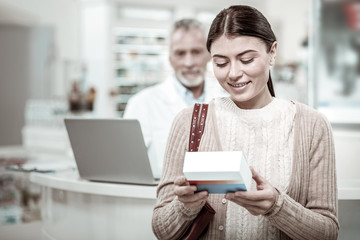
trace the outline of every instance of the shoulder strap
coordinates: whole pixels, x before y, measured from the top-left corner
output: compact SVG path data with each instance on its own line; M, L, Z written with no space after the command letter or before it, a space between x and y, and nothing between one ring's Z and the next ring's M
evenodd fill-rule
M195 104L194 106L190 130L189 145L189 151L194 152L198 151L199 146L200 142L205 126L206 119L208 107L208 104ZM184 240L195 240L199 238L207 232L208 226L213 218L216 212L207 201L197 216L193 221L193 222L185 235Z
M206 118L207 116L208 104L200 104L196 103L194 106L193 111L191 125L190 129L189 146L189 151L193 152L198 150L200 142L205 126Z

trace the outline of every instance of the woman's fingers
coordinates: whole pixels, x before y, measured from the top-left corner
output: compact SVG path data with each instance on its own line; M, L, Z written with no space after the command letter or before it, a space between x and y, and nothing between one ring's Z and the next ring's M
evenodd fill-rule
M238 191L234 193L234 196L237 197L249 200L250 201L259 201L271 199L273 198L274 193L272 189L272 187L267 187L263 190L251 191Z
M203 191L196 193L195 192L197 189L197 187L193 185L190 185L186 178L183 176L179 176L181 177L177 177L174 181L175 187L174 192L176 196L177 196L179 201L183 202L185 206L189 208L193 208L197 207L203 204L205 200L206 201L208 196L208 192L207 191Z
M250 169L252 173L252 177L256 183L257 188L258 190L262 190L264 189L264 185L268 183L267 180L257 173L251 165L250 168Z
M175 195L180 196L189 195L193 195L196 190L197 190L196 186L191 186L191 185L189 186L176 186L174 191Z
M278 193L272 185L264 178L259 174L251 167L250 168L253 176L254 181L255 181L257 186L257 190L251 191L238 191L234 193L227 193L226 198L241 206L245 208L254 215L264 214L275 204L277 197Z
M190 196L184 196L180 197L178 196L179 201L183 202L185 206L189 208L193 208L197 207L201 205L206 201L208 197L208 193L205 191L201 191L203 192L195 193L194 195Z
M180 176L176 178L175 177L174 183L175 185L182 186L186 186L190 185L185 176Z
M178 194L178 200L182 202L187 208L193 208L197 207L201 205L207 200L208 196L208 192L204 191L196 193L195 193L191 195L185 195L179 196Z
M230 200L245 208L251 212L250 209L257 209L257 213L258 212L261 214L263 214L274 205L273 204L271 201L265 200L250 200L235 196L236 195L232 195L232 197L230 194L226 197Z

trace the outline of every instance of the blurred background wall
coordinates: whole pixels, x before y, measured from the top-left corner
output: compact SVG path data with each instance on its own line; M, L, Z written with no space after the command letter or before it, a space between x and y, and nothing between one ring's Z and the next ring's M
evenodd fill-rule
M49 118L56 114L68 111L68 99L73 83L77 83L84 96L91 87L97 92L92 114L99 116L114 116L121 117L128 98L141 89L161 81L171 72L167 59L167 34L172 22L182 17L196 17L209 26L215 15L223 8L236 3L249 4L261 10L269 19L277 36L279 44L279 52L276 65L272 71L275 82L275 89L278 97L289 98L306 103L324 112L334 126L336 138L342 139L337 148L339 157L343 161L358 162L358 143L360 114L359 73L359 3L355 1L324 1L319 0L301 1L272 0L232 1L223 2L214 0L185 1L181 3L174 1L155 0L151 2L139 0L0 0L0 145L23 144L22 128L34 118L40 118L45 115ZM347 179L349 169L339 166L339 174ZM38 100L48 102L46 112ZM345 140L350 151L344 151L341 147ZM214 80L210 66L208 70L209 78Z

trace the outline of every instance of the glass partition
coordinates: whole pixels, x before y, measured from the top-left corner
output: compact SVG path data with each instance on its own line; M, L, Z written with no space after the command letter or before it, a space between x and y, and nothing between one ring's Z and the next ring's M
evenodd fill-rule
M337 1L313 0L311 22L313 34L310 40L310 46L311 50L309 67L310 69L310 87L309 91L312 97L310 103L324 113L332 123L345 124L360 124L360 1Z

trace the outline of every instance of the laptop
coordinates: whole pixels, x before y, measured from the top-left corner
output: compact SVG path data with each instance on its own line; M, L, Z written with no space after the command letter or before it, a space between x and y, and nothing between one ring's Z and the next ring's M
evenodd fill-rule
M147 185L158 185L159 179L154 179L139 121L134 119L116 119L94 118L65 118L64 120L67 131L78 169L80 177L92 181L120 183Z

